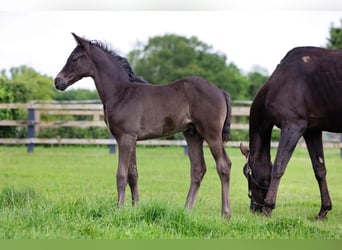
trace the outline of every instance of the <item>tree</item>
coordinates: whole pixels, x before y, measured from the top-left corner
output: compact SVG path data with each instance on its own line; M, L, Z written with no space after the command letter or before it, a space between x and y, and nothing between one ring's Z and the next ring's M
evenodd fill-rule
M167 34L163 36L157 36L149 39L146 45L140 42L136 43L136 48L129 53L128 58L137 74L142 76L147 81L154 84L161 84L166 83L188 76L199 76L204 78L221 88L228 91L234 99L244 99L248 97L247 92L249 79L241 73L237 66L232 63L227 63L227 58L222 52L214 51L213 47L202 42L198 38L193 36L189 38L173 34Z
M53 80L52 78L41 74L36 71L32 68L25 66L18 67L14 67L9 70L10 76L7 78L3 70L2 77L6 79L8 84L24 84L29 91L26 92L25 100L14 100L14 102L28 101L39 100L52 100L56 92L54 89Z
M0 74L0 102L5 103L12 103L21 102L23 103L34 100L52 100L55 92L52 85L53 80L49 77L41 75L33 69L26 66L22 66L18 67L10 68L8 75L5 70L2 70ZM0 112L0 119L7 120L22 120L26 119L26 112L22 110L6 109L2 109ZM0 137L22 137L25 132L25 128L18 128L11 126L3 126L0 130Z
M328 40L326 47L332 49L342 49L342 21L341 19L340 27L336 27L332 26L330 28L330 37L326 40Z
M31 91L25 86L27 85L20 83L9 83L7 78L3 76L5 75L3 70L0 77L0 103L27 102L27 93ZM13 109L0 109L0 120L20 120L25 119L23 110ZM23 128L18 128L11 126L2 126L0 129L0 137L4 138L9 137L21 137L23 133Z
M264 69L258 66L256 66L252 72L248 73L249 83L247 94L250 98L251 99L255 96L257 92L260 88L266 81L268 79L268 75L267 70Z

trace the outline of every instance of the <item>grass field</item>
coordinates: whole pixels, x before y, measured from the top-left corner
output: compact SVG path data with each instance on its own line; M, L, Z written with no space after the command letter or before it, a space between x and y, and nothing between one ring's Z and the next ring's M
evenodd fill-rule
M247 196L247 183L242 173L242 168L245 161L237 148L226 149L233 163L231 175L231 200L232 218L228 221L220 217L220 184L211 155L206 148L207 172L205 176L193 211L189 213L183 209L189 185L189 162L181 147L138 147L137 154L139 177L140 205L134 209L130 205L130 193L128 189L126 206L120 210L115 207L116 199L115 175L117 164L117 155L109 155L107 147L36 147L34 154L28 154L25 147L8 147L0 146L0 239L7 239L146 239L195 239L199 238L226 239L342 239L342 177L341 160L338 149L325 149L328 172L328 183L333 204L333 208L326 221L313 221L320 208L320 199L319 192L306 149L297 149L289 164L281 183L277 199L277 207L269 219L249 213L249 200Z

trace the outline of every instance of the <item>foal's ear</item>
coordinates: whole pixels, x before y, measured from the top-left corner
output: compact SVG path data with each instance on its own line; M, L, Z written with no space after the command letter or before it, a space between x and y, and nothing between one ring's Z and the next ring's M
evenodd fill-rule
M73 36L77 44L81 46L85 46L84 47L88 44L89 44L89 41L76 35L75 33L71 33Z
M246 158L247 159L249 155L249 149L248 151L247 147L244 146L243 143L240 143L240 150L241 152Z

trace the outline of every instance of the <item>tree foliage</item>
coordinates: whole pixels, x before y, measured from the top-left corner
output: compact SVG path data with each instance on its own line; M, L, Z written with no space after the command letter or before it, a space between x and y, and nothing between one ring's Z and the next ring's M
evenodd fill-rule
M58 92L55 96L55 100L60 101L71 101L90 100L98 100L99 98L98 94L96 90L82 89L73 89L65 91L61 92Z
M260 69L254 69L256 70L249 73L248 74L249 83L247 91L247 96L251 99L253 98L261 86L265 83L268 78L267 74L262 72L262 70Z
M55 92L53 88L52 78L42 75L30 67L24 66L10 68L9 73L2 69L0 76L0 103L11 103L20 102L24 103L29 101L38 100L52 100ZM26 112L22 110L8 109L0 109L0 119L5 120L18 120L25 119ZM21 137L25 131L23 128L18 128L11 126L0 127L0 137Z
M167 35L153 37L148 40L147 44L137 43L135 49L129 53L128 58L136 72L149 82L156 84L161 84L170 82L174 80L182 78L186 76L200 76L210 81L219 87L229 92L234 99L242 99L251 98L248 92L248 87L250 83L248 76L243 75L238 67L232 62L228 63L226 55L218 51L215 51L212 46L208 45L197 38L193 36L189 38L173 34L165 34Z
M0 77L2 80L2 84L0 87L0 102L24 102L36 100L53 100L56 92L54 89L53 82L52 78L41 74L32 68L25 66L18 67L13 67L7 72L3 70L1 73ZM1 96L5 89L6 89L7 96Z
M11 103L20 101L21 102L27 102L27 94L29 90L26 85L19 83L14 82L10 84L4 75L4 72L2 72L0 78L0 103ZM0 109L0 120L20 120L24 114L22 110L12 109ZM18 129L12 126L2 126L0 129L0 137L20 137L22 129Z
M329 34L330 32L330 37L326 40L328 40L326 47L332 49L342 49L342 19L340 22L340 27L336 27L332 26L330 28Z

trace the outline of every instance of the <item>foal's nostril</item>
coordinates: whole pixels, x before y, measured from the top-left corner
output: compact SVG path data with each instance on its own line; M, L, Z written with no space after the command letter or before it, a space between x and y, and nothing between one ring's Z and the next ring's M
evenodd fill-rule
M63 79L59 77L56 77L55 80L55 84L56 86L60 84L62 81L63 83Z

